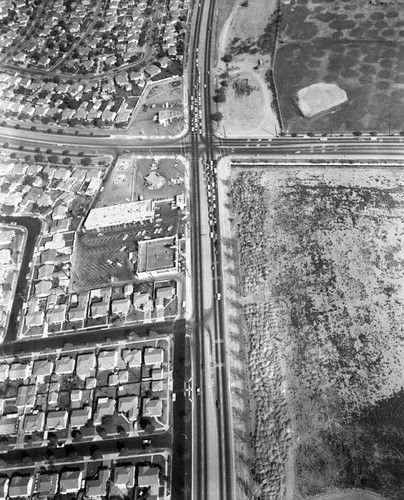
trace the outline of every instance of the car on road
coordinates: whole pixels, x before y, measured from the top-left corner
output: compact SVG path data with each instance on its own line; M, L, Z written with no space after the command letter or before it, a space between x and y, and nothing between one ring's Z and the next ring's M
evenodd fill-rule
M149 439L143 439L142 442L142 447L145 448L151 446L151 440Z
M221 405L220 406L220 401L218 400L216 400L216 408L219 409L220 409Z
M326 137L320 137L320 141L326 141L329 139Z
M196 387L196 393L199 397L201 393L200 387Z

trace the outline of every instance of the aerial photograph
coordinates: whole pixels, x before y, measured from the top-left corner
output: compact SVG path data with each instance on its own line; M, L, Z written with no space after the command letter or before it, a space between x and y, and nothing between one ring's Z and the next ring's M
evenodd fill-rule
M0 500L404 500L404 0L0 0Z

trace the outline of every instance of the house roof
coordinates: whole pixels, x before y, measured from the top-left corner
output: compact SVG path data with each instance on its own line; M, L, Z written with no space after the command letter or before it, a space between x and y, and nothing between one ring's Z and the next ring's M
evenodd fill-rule
M151 466L147 465L145 466L139 466L138 469L137 480L138 486L142 488L150 486L159 486L160 482L159 481L159 468L156 466Z
M95 368L96 360L94 353L87 353L85 354L81 354L77 356L76 363L76 373L79 378L84 379L88 377L91 373L91 371Z
M131 349L129 350L125 350L122 352L123 356L122 356L124 361L130 366L128 367L137 367L141 366L142 362L142 351L139 349Z
M115 469L115 473L114 484L118 487L123 488L121 487L132 488L134 485L134 474L135 470L134 466L117 466Z
M9 365L7 364L0 364L0 382L4 382L8 377L9 371Z
M81 486L81 481L83 472L80 470L74 470L72 471L66 471L61 474L60 477L59 487L60 493L66 493L75 492L79 490Z
M40 474L38 477L37 493L38 491L39 496L54 496L56 493L58 485L58 475L55 471L55 473L44 474Z
M116 367L117 363L117 351L115 350L104 350L99 352L98 359L98 369L99 371L112 370Z
M55 324L59 324L64 322L66 314L64 305L60 306L54 307L50 310L48 310L46 317L48 324L52 325Z
M30 495L33 481L33 477L29 475L20 476L19 474L15 476L11 477L9 486L8 495L10 498L21 497L26 497Z
M53 362L49 360L45 359L40 359L35 361L33 366L32 375L36 377L39 376L44 376L49 375L52 373L53 369Z
M1 416L0 417L0 435L14 435L16 432L16 428L20 419L17 417L12 417L12 418L7 415L3 415Z
M35 383L31 385L23 385L18 388L17 395L16 406L33 406L33 405L35 401L36 387Z
M100 497L105 496L106 492L106 486L107 480L109 476L109 469L99 469L98 475L98 479L86 480L86 496L92 498L96 498Z
M45 263L38 268L37 273L37 279L41 280L46 279L50 279L52 275L52 273L54 269L54 265L50 263Z
M92 411L90 406L88 406L81 409L76 409L71 412L70 422L71 426L76 427L80 427L84 426L91 417L91 415Z
M146 365L150 365L161 364L164 360L164 352L163 348L157 347L159 348L145 348L144 351L144 362Z
M114 414L116 402L115 400L116 399L104 397L106 398L99 398L97 402L97 408L95 422L96 420L97 424L101 422L102 417L105 415L110 415Z
M102 302L96 302L91 305L91 317L93 318L97 318L106 316L108 312L108 308L106 303Z
M23 379L27 377L28 375L29 369L29 365L27 364L18 363L14 363L10 366L9 375L9 379L12 380Z
M59 374L62 374L73 373L75 364L75 359L69 356L64 356L56 360L55 368L55 372Z
M1 498L5 498L7 495L9 480L9 478L7 477L0 477L0 496Z
M25 323L27 327L30 327L41 326L43 323L44 314L43 311L37 311L31 312L29 311L26 315L25 319ZM44 283L46 282L42 282L40 283Z
M51 290L52 286L52 282L50 281L40 281L36 283L35 287L35 291L36 295L41 296L47 295L50 290Z
M143 413L142 411L143 416L145 416L158 417L162 415L162 402L160 399L156 399L144 398L143 401Z
M111 306L112 315L113 314L123 314L128 312L130 308L131 302L126 298L121 298L123 299L119 299L112 301Z
M124 396L119 398L118 403L118 411L122 413L127 413L129 419L136 419L138 414L138 408L139 398L136 396Z
M52 411L48 412L47 417L47 428L50 429L65 429L67 425L68 413L66 410L62 410L58 411Z
M43 430L44 426L45 416L44 412L39 412L36 414L26 414L24 418L24 422L23 429L24 427L24 432L28 434L36 431L40 432Z

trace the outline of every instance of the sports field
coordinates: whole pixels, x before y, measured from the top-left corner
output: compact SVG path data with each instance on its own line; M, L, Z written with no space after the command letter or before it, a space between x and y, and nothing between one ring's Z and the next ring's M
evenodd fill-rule
M289 132L330 132L375 131L385 133L403 130L402 115L404 108L404 6L402 2L394 1L381 5L371 5L369 1L343 2L336 0L291 0L290 5L284 5L281 22L280 39L278 46L275 70L279 99L285 130ZM347 92L349 101L334 113L309 119L303 118L291 100L297 91L303 87L321 81L336 84Z

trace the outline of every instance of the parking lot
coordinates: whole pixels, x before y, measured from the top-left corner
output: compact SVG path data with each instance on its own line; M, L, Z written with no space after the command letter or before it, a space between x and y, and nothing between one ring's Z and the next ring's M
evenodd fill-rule
M75 291L85 291L94 288L107 286L114 282L135 280L134 268L128 258L131 251L137 253L137 241L160 238L184 234L186 220L184 212L172 207L169 201L156 202L155 216L152 220L104 228L100 231L90 231L80 235L77 241L76 266L72 284Z

